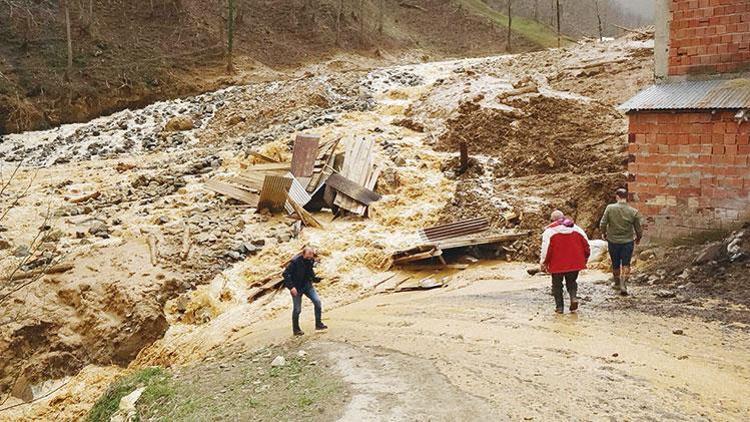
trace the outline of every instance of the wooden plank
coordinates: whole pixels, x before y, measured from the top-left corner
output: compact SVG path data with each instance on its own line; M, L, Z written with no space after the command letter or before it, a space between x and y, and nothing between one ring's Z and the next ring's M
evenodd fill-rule
M365 205L369 205L373 202L380 200L382 196L375 192L344 177L337 173L333 173L327 179L326 184L337 191Z
M523 237L528 236L531 232L521 232L517 233L513 233L475 238L457 238L439 242L435 242L433 245L443 250L464 247L513 241Z
M251 156L259 159L264 161L268 163L279 163L279 161L277 160L262 154L254 151L250 151L249 154Z
M298 134L294 142L291 170L292 174L296 177L307 177L312 176L318 152L318 146L320 139L320 137L316 135L308 135Z
M309 227L313 227L322 229L323 227L321 223L315 219L313 215L308 212L289 195L287 197L287 202L293 209L302 222L304 224Z
M307 186L308 192L314 192L323 184L326 178L330 175L333 170L333 162L335 158L335 152L341 139L339 138L334 141L327 143L325 147L321 147L320 150L321 150L316 163L316 167Z
M287 195L293 180L282 176L267 175L265 178L258 202L258 209L267 209L272 212L281 210L285 208Z
M284 172L288 172L291 168L291 163L265 163L261 164L258 164L250 166L244 172L254 172L258 171L263 172L275 171Z
M226 181L232 184L241 186L242 188L254 193L259 193L262 187L262 179L259 181L256 180L237 176L239 177L227 177Z
M258 203L258 195L239 188L227 183L212 179L205 183L205 187L209 190L229 197L250 205L255 207Z
M374 140L371 138L358 141L352 138L347 145L344 162L340 174L353 182L367 187L371 179L371 175L373 160ZM342 195L337 195L334 204L346 210L356 214L363 215L366 209L354 200Z
M405 256L393 259L393 264L395 265L415 261L427 259L438 256L442 256L442 250L436 248L428 251Z
M414 264L406 265L401 267L402 270L413 271L439 271L448 269L465 270L470 266L467 264L438 264L434 265Z

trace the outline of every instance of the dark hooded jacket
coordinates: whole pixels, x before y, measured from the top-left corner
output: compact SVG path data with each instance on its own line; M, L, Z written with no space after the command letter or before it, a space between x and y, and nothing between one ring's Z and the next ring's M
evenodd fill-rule
M290 289L295 288L300 291L303 291L308 289L316 278L313 267L314 261L304 259L302 254L298 254L289 263L283 273L284 284L286 288Z

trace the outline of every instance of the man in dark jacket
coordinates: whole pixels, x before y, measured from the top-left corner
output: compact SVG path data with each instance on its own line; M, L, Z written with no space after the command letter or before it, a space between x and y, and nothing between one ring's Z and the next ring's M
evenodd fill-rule
M302 335L305 333L300 329L299 322L299 316L301 312L302 300L302 295L306 296L313 302L316 322L316 330L323 330L328 327L322 323L322 307L320 299L316 291L313 286L313 282L319 281L314 272L314 263L315 251L310 247L305 247L301 254L296 255L289 263L283 273L284 283L285 287L289 289L293 300L293 305L292 322L294 335Z

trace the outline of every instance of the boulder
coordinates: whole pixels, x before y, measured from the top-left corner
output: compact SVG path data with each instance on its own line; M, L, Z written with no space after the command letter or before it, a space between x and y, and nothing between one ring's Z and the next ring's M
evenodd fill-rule
M186 116L177 116L170 119L166 124L163 131L169 132L173 132L191 130L195 127L194 123L192 119Z

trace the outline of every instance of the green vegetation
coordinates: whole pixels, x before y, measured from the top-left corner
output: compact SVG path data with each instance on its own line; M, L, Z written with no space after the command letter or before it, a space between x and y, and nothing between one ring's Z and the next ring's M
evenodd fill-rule
M555 31L543 24L533 20L513 15L512 31L543 47L557 47L557 35ZM490 19L494 24L507 28L508 20L507 15L499 12L488 5L482 0L459 0L460 3L476 14ZM563 35L563 44L568 43L568 38Z
M247 420L259 421L282 420L335 420L346 400L343 382L312 357L298 357L296 350L278 347L253 353L220 351L211 360L183 368L172 374L167 374L160 368L147 368L115 382L91 410L88 421L108 421L118 408L120 399L140 386L147 387L136 404L139 421L166 421ZM286 365L272 368L269 363L278 355L286 356Z
M117 380L96 403L90 412L87 419L88 421L105 422L109 421L112 415L118 410L119 404L121 399L138 388L142 387L146 387L139 400L154 402L165 398L174 395L175 391L170 382L171 376L162 368L156 367L142 369L135 373Z

